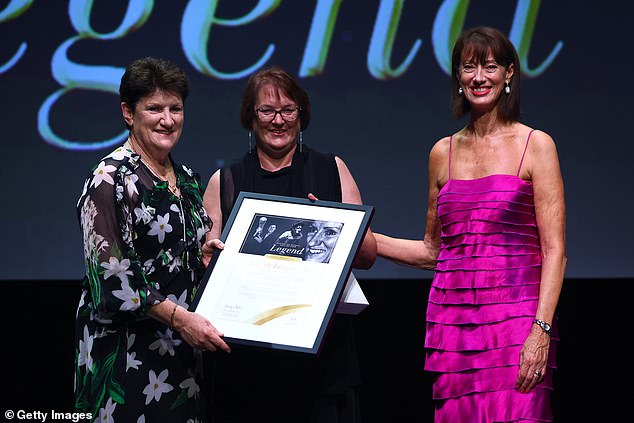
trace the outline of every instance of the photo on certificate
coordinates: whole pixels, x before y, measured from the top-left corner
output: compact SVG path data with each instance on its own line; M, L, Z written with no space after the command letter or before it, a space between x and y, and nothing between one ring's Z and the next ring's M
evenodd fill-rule
M325 263L329 262L344 224L343 222L299 219L291 217L255 214L249 231L239 252L249 254L279 256L294 258L303 261Z
M350 273L353 259L359 249L375 209L371 206L359 205L241 192L220 237L226 248L215 254L206 272L193 304L195 311L207 317L225 336L227 342L260 347L318 354L327 334L327 329L334 314Z

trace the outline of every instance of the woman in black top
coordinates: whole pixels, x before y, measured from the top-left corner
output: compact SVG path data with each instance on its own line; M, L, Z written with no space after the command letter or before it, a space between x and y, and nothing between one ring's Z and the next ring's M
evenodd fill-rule
M356 204L363 204L359 189L344 161L335 155L320 153L302 144L302 132L310 124L311 110L309 97L295 78L281 68L273 67L254 73L248 81L241 107L241 120L243 127L249 130L249 151L231 166L216 171L211 177L204 195L204 206L215 224L207 239L218 238L240 191L309 198ZM216 357L213 414L218 421L231 421L360 422L358 403L359 373L350 316L336 315L319 358L304 356L293 353L246 350L235 351L228 359ZM376 257L376 242L369 228L360 249L353 262L354 267L364 269L371 267Z

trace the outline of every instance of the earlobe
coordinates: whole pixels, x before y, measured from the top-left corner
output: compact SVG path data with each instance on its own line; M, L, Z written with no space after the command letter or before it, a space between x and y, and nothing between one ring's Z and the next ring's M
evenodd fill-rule
M133 120L132 112L130 108L126 103L122 102L121 105L121 109L124 120L128 126L132 126Z

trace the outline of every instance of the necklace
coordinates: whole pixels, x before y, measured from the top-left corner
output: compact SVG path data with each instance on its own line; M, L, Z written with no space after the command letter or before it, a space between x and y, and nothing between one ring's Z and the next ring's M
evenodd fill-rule
M177 184L177 176L170 161L167 162L172 170L173 178L174 182L172 183L170 180L168 166L164 166L167 172L167 176L162 176L154 166L149 162L144 159L142 155L137 152L133 147L129 139L127 142L128 147L136 154L139 155L141 161L156 178L167 183L169 190L176 196L180 198L180 190Z

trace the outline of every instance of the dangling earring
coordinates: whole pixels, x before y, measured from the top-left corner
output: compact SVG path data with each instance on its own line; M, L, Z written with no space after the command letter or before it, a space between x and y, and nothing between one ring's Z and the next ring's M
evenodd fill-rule
M252 151L252 133L250 130L248 133L248 143L249 147L248 152L250 155Z
M463 95L463 91L462 87L459 87L458 90L458 95L461 96Z
M303 131L300 130L299 137L299 148L300 154L303 150Z
M509 81L505 81L505 86L504 90L507 95L509 95L511 91L509 84Z

